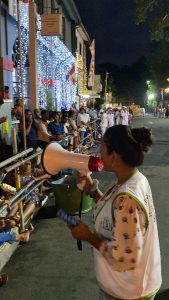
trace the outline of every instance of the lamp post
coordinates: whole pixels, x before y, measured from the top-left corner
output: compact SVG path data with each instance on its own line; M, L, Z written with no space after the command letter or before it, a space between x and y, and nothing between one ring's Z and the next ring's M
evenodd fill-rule
M163 107L164 101L164 88L161 88L161 109Z
M105 109L107 106L107 89L108 75L110 73L106 72L105 81Z

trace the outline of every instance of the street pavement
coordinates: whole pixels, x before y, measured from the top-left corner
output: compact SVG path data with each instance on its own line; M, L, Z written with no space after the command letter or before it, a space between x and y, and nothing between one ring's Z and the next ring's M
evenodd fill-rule
M82 251L77 250L76 242L71 236L70 232L64 222L54 217L54 209L52 214L50 206L50 213L46 214L46 218L37 220L34 233L32 235L29 243L19 247L3 270L9 277L9 283L0 289L0 300L36 300L98 300L98 289L94 274L92 250L89 244L83 243L83 247ZM158 119L150 115L146 115L146 117L138 117L134 119L133 126L145 126L153 129L154 144L150 153L146 154L144 164L140 169L147 177L151 185L157 216L162 258L162 265L163 283L160 291L156 299L159 300L169 300L169 119ZM103 172L100 174L94 174L94 177L99 179L103 191L115 181L115 177L111 173ZM92 227L91 216L91 212L82 215L82 220Z

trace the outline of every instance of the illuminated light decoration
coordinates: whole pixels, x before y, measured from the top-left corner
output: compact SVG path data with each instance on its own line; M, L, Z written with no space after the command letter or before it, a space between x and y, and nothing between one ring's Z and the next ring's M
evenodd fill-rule
M75 64L73 64L70 70L66 76L66 80L70 80L73 84L74 86L76 82Z
M165 93L169 93L169 87L167 88L165 88L164 91Z
M150 93L148 96L148 100L153 100L155 98L155 94L154 93Z
M30 105L28 102L28 94L29 88L30 88L28 83L29 81L29 70L28 72L29 66L29 59L28 55L29 43L29 36L27 28L22 25L27 21L27 17L25 15L25 5L28 9L28 4L24 4L21 2L19 2L20 16L20 29L21 49L19 49L19 44L17 50L18 54L17 65L15 69L14 70L13 76L14 76L18 83L18 91L17 96L18 94L19 98L24 98L25 100L25 107L29 107ZM23 94L22 96L21 81L21 73L20 71L22 69L23 90ZM19 56L21 50L22 54L22 64L21 66L20 55Z
M84 63L82 55L77 52L76 55L77 68L78 76L78 93L81 97L81 95L86 95L84 94L88 93L87 84L87 70L85 62ZM88 97L89 99L89 96Z
M75 58L72 54L57 36L41 36L40 32L41 28L41 19L39 15L37 15L37 82L39 106L42 108L46 108L48 105L48 101L52 101L52 106L54 109L59 111L63 108L69 110L71 106L76 100L77 83L76 76L76 62ZM29 56L29 47L28 43L29 39L29 14L28 9L29 3L25 3L20 2L21 27L23 51L23 55L25 58ZM67 80L66 77L72 69L72 66L74 66L74 73L71 80Z
M91 55L92 55L90 64L90 68L88 78L88 85L89 87L93 87L94 85L95 68L95 41L94 39L90 47Z

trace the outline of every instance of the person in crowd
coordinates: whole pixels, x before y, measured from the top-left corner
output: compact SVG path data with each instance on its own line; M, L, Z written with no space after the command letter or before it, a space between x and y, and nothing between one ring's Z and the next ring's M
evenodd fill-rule
M86 130L88 125L89 117L88 119L88 114L86 114L85 110L82 106L79 111L79 113L77 119L77 125L79 129L80 137L80 141L83 141L86 135ZM84 143L85 145L85 140Z
M76 149L78 145L78 133L76 121L76 113L72 111L69 112L69 118L70 130L71 138L70 136L69 150L72 151Z
M116 111L116 115L115 113L116 119L116 125L121 125L122 123L122 117L121 112L121 108L118 108Z
M73 134L76 133L77 135L77 130L76 117L76 113L72 111L70 111L69 114L69 119L68 119L71 129L71 130Z
M42 110L41 113L41 118L38 124L37 123L38 136L38 140L37 145L42 149L44 149L51 140L57 140L56 136L48 132L49 116L49 112L46 110Z
M112 110L110 109L109 108L107 115L108 123L108 127L110 127L114 126L115 122L114 118L114 114Z
M38 131L37 130L37 122L36 124L33 118L32 112L28 109L26 109L25 112L25 120L26 138L27 148L31 148L31 147L36 150L37 148ZM19 131L20 145L20 149L23 149L23 119L22 117L19 126Z
M128 125L129 115L129 113L126 106L123 106L120 114L122 119L121 122L122 125Z
M64 127L64 131L65 135L68 135L70 133L70 129L69 118L66 116L62 118L62 120Z
M5 221L1 220L0 225L0 243L4 243L6 242L11 244L15 242L20 242L25 243L29 241L30 234L33 232L34 228L32 224L30 224L29 229L24 232L20 234L18 232L18 234L11 232L5 231L6 229Z
M9 90L9 86L4 86L3 90L1 91L0 92L0 98L3 99L10 99Z
M101 114L101 123L100 123L102 135L103 136L108 127L108 118L107 111L103 111Z
M70 110L70 111L75 112L76 115L78 112L77 108L76 107L76 103L72 103Z
M98 181L94 180L90 177L80 176L78 182L86 181L84 188L85 193L93 197L95 204L93 215L94 227L95 229L93 233L87 225L80 221L75 227L69 226L74 238L78 240L82 240L86 241L94 247L94 256L96 275L100 290L100 300L117 299L135 299L153 300L161 285L161 260L158 233L155 210L150 186L147 178L136 168L143 163L144 157L144 152L148 151L152 144L151 130L143 127L130 129L130 126L120 125L116 125L107 129L104 135L100 151L105 171L113 172L117 178L117 182L110 187L103 195L98 187Z
M13 111L13 113L18 120L21 120L23 112L22 103L22 99L16 99Z
M21 184L23 188L26 184L28 184L32 179L33 181L34 176L37 176L42 173L40 169L33 168L32 165L31 161L26 161L20 168ZM31 193L30 198L27 202L24 208L23 215L24 220L26 221L31 215L34 211L35 209L35 207L39 206L41 201L40 195L39 188L37 188Z
M92 106L89 111L89 115L92 121L98 120L97 119L97 112L93 106Z
M48 125L48 133L49 131L52 135L56 136L58 141L62 140L63 139L64 139L65 134L64 130L64 126L63 122L60 122L60 116L57 111L53 112L51 116L53 120L54 121L51 121Z
M41 118L41 114L39 109L34 109L34 121L37 125L38 124Z

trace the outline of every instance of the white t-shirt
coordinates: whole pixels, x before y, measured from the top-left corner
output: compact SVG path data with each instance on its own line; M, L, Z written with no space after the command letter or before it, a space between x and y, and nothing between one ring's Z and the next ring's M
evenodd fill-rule
M108 123L108 127L110 127L114 126L114 114L112 113L107 115Z
M108 125L108 117L107 113L104 112L101 117L101 125L102 127L106 127L107 129Z
M128 125L129 113L130 112L122 110L121 113L122 121L122 125Z
M90 119L89 115L85 113L84 114L80 114L79 112L77 119L77 124L79 127L79 131L86 131L87 125L87 124L90 120ZM81 121L85 123L86 125L81 124Z

